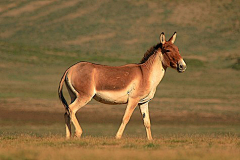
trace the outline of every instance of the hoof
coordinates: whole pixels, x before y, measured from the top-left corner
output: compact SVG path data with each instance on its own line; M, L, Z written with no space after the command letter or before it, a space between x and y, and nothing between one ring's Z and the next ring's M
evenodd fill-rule
M148 138L149 141L153 141L153 139L152 138Z
M75 133L75 136L73 137L80 138L81 138L82 133Z
M66 140L69 140L71 137L70 136L66 136Z
M121 136L117 135L114 137L117 139L121 139Z

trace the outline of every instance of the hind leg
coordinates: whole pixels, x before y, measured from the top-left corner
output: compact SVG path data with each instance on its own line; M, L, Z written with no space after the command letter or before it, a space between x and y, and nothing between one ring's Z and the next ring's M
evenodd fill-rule
M70 112L67 108L66 111L64 115L65 122L66 134L66 139L70 139L71 135L71 121ZM71 100L71 103L73 103L76 99L77 98L73 91L72 91L67 83L66 82L66 87L70 96Z
M81 137L82 133L82 129L76 117L76 112L81 108L87 104L92 98L93 97L87 96L81 96L81 98L76 98L74 102L69 105L70 114L71 120L75 128L75 136L79 138Z
M69 139L71 136L71 127L70 120L70 116L68 112L67 111L64 115L65 120L66 134L66 139Z
M83 82L79 78L72 76L70 70L68 75L66 75L66 86L68 90L69 94L71 98L71 104L69 105L68 112L71 120L75 128L75 136L77 137L81 137L82 133L82 129L76 117L76 112L81 108L84 106L91 100L95 93L94 94L94 90L93 86L90 86L82 85L78 82ZM76 90L73 86L72 79L76 82L78 90ZM67 127L66 131L68 136L68 130L70 131L69 133L71 134L71 128ZM70 122L68 123L67 121L68 125Z

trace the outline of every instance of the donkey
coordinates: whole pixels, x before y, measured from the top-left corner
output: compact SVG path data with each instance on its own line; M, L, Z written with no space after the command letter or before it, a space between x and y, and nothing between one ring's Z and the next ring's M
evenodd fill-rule
M75 64L66 70L61 79L58 90L59 97L64 106L66 111L64 115L65 119L66 133L66 137L68 140L71 136L71 127L70 122L72 122L75 128L75 136L80 138L82 134L82 130L75 115L77 111L88 103L92 99L107 104L127 104L127 106L119 129L116 135L117 140L121 138L124 130L136 106L139 106L142 116L147 135L148 140L152 140L150 125L150 119L149 115L148 104L154 96L157 87L164 75L168 67L175 68L180 74L186 70L186 64L179 53L179 49L174 44L177 34L175 32L170 39L166 42L164 33L160 33L160 43L152 47L147 51L139 64L129 64L121 66L109 66L91 63L89 62L80 62ZM71 102L69 106L63 95L62 90L64 82L71 98Z

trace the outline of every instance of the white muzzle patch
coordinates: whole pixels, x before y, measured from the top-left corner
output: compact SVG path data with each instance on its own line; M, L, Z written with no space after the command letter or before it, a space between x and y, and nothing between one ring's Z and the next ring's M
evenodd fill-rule
M181 58L178 62L177 67L177 71L181 73L185 71L187 67L185 61L182 59Z

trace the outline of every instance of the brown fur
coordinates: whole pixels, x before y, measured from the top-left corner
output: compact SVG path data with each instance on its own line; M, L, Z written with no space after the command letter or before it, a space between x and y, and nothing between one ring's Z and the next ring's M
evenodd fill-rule
M120 127L115 138L121 138L124 129L137 105L139 105L141 112L144 116L144 124L146 128L148 140L152 139L150 127L150 122L148 110L148 103L154 96L157 87L164 75L166 68L170 66L170 67L178 69L179 72L183 72L186 68L179 53L178 48L173 43L176 37L176 32L166 43L164 34L161 33L162 42L152 47L147 51L139 64L130 64L122 66L117 66L117 67L101 65L88 62L80 62L72 66L64 73L59 86L59 97L66 108L65 120L66 128L66 135L68 139L71 135L70 120L71 118L76 130L75 136L80 137L82 133L82 130L76 118L75 114L80 108L84 106L93 98L100 102L110 104L128 104ZM71 103L69 107L62 93L62 87L64 81L71 97ZM185 68L179 68L179 63L184 64L180 66Z

